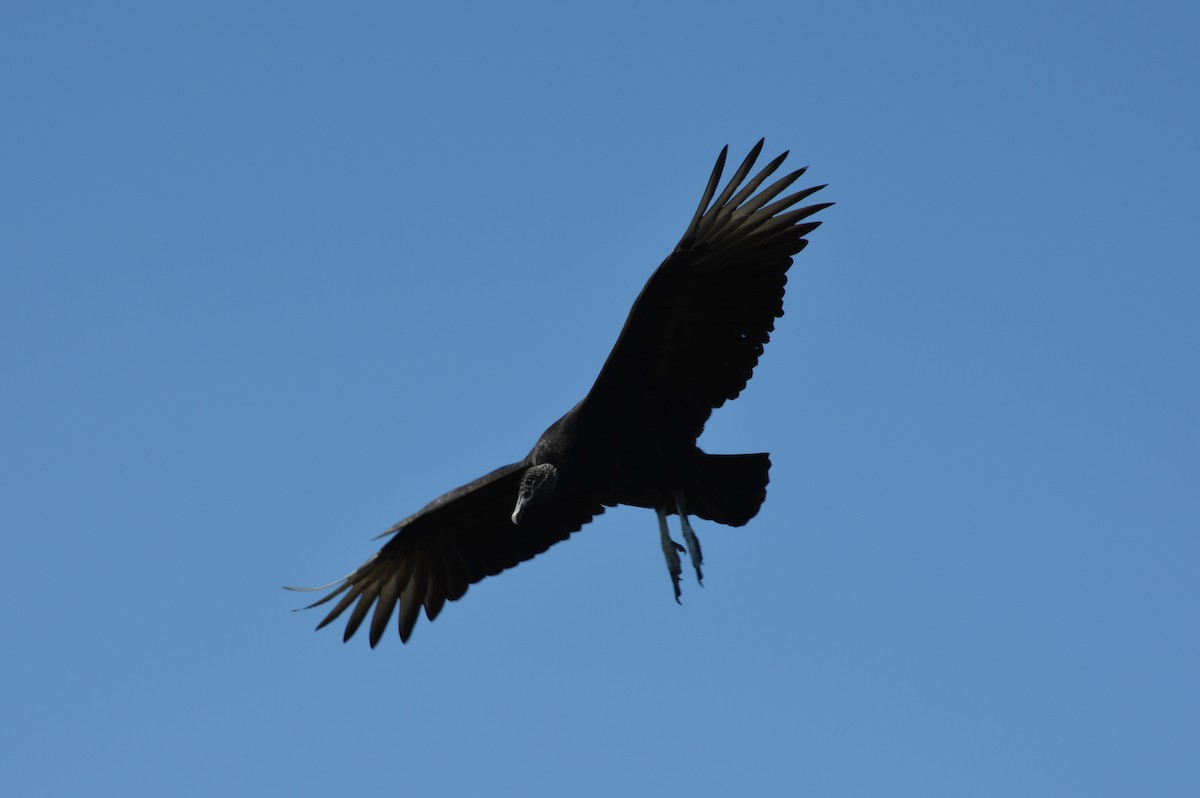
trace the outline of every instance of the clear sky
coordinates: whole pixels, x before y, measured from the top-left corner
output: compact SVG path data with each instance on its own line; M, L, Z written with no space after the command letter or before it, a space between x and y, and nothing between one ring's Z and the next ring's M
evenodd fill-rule
M646 3L112 3L9 3L0 16L0 470L4 588L0 781L8 795L1193 796L1200 794L1200 423L1198 13L1187 3ZM715 415L700 443L711 452L772 452L769 500L747 528L697 524L707 559L705 588L685 578L683 607L673 602L652 511L618 508L535 561L475 586L403 647L393 632L372 652L362 635L346 645L281 584L320 584L352 570L379 546L369 538L449 489L516 458L589 388L638 290L684 229L722 144L738 158L762 135L768 156L788 148L837 203L790 274L785 315L747 392Z

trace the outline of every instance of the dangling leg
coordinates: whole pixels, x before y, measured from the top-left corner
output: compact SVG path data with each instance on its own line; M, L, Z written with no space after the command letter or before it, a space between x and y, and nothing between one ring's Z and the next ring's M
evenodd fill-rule
M670 538L666 518L666 512L664 508L656 508L659 525L662 549L665 557L668 570L672 580L677 603L681 603L681 591L680 587L681 569L681 561L678 553L686 549Z
M673 495L675 499L677 512L681 521L681 531L692 563L696 571L698 582L702 585L703 576L701 568L703 561L702 553L699 540L689 523L684 494L680 491L674 491Z

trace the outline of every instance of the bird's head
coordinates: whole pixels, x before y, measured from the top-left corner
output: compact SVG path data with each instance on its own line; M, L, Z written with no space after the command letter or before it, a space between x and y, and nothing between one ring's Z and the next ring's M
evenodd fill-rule
M558 470L553 464L544 463L530 467L523 475L520 483L516 505L511 517L512 523L518 525L530 506L546 499L553 494L558 482Z

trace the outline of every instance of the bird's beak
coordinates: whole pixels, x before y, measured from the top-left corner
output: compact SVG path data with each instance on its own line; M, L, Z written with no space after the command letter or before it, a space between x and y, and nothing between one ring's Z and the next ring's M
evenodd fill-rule
M518 501L511 516L511 520L514 525L519 525L519 524L527 509L528 503L528 499L522 496Z

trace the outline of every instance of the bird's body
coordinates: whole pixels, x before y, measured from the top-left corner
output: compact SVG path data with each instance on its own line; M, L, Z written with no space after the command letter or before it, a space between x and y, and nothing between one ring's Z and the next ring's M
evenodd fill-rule
M407 640L422 606L431 621L448 601L460 598L470 584L527 560L568 537L609 506L624 504L657 510L661 542L678 600L681 546L668 537L666 515L678 514L686 546L699 578L702 556L688 514L736 527L750 521L764 501L770 463L767 454L709 455L696 445L711 410L736 397L748 382L782 308L786 271L818 222L802 222L828 203L787 210L824 186L804 190L770 203L805 171L798 170L757 191L786 157L785 152L742 186L763 144L759 141L716 201L714 197L727 153L723 149L692 222L672 254L657 269L634 304L615 347L586 397L545 431L523 460L500 468L441 497L387 531L392 537L366 564L329 587L334 589L312 607L342 596L320 625L325 626L352 606L344 638L352 636L373 608L369 641L374 647L397 608L401 640Z

